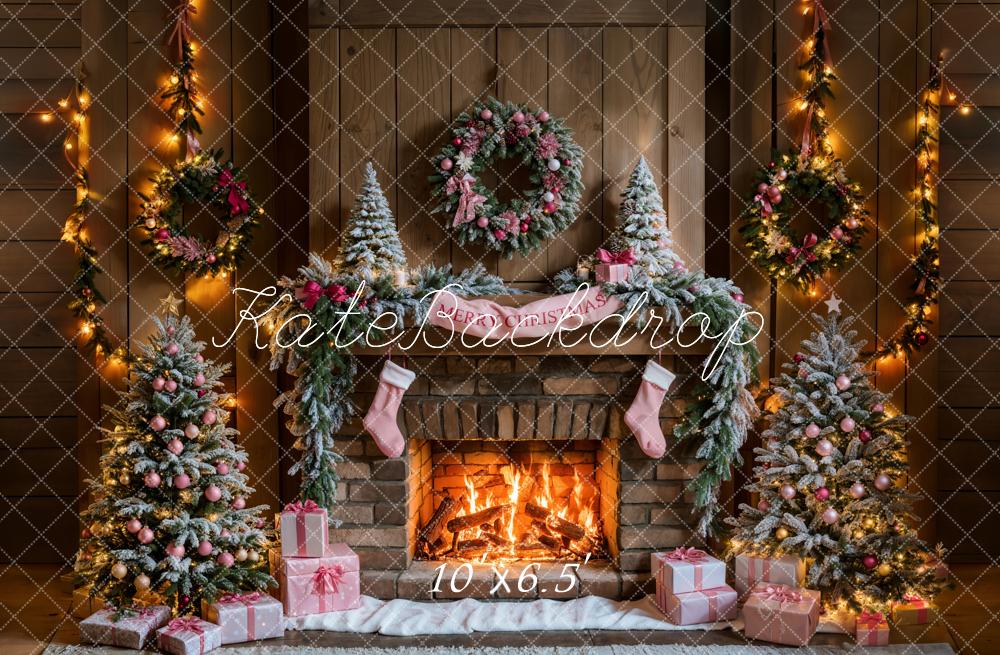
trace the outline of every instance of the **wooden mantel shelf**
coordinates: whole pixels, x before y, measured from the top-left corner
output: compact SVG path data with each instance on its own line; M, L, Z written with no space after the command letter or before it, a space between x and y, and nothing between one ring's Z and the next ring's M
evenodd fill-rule
M656 354L707 356L715 346L716 341L702 340L688 347L679 347L663 327L656 336L657 343L670 339L670 343L659 351L650 346L651 331L635 336L634 328L626 328L619 340L628 342L621 345L600 346L612 338L617 326L603 326L598 330L589 325L563 335L563 342L576 345L561 346L558 335L551 339L551 346L548 337L535 345L514 347L508 339L497 345L479 345L480 338L468 335L465 342L475 344L468 348L462 344L461 332L452 335L449 343L447 330L427 325L414 343L417 328L408 329L396 342L392 351L421 356L434 355L507 355L512 354L535 355L577 355L581 356L646 355ZM519 307L549 296L545 294L529 293L513 295L479 296L506 306ZM367 347L351 348L356 355L384 355L387 347ZM695 338L697 326L692 326L685 335L685 342ZM517 338L517 342L530 342L537 339L522 336ZM402 351L398 344L409 345L413 341L413 346ZM445 347L431 347L447 343ZM575 344L582 337L582 342Z

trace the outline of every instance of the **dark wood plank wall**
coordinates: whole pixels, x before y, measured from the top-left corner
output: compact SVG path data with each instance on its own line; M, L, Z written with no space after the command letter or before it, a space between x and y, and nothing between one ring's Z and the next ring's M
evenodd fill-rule
M997 428L1000 403L1000 321L994 307L1000 273L995 252L998 245L1000 152L1000 78L997 74L1000 51L995 35L1000 23L1000 3L963 4L933 4L932 52L943 52L946 57L946 74L960 95L956 102L971 101L976 109L964 116L953 101L943 110L940 171L942 179L939 200L942 230L942 273L946 283L941 311L940 379L932 402L940 405L940 458L938 487L940 495L942 533L955 549L955 558L978 561L1000 552L1000 536L994 526L1000 515L1000 478L997 474L1000 439Z

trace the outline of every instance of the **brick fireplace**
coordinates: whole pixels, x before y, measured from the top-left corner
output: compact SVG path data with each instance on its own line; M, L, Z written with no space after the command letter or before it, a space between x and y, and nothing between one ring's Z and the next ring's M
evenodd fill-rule
M529 355L515 352L487 355L449 354L393 358L418 374L405 397L399 423L409 445L400 459L385 459L357 421L346 426L336 445L347 460L339 464L338 504L332 515L344 523L331 537L349 544L361 555L363 593L382 598L561 598L592 594L615 598L629 598L647 591L650 551L699 543L692 535L691 505L683 487L698 470L688 447L677 444L668 434L682 409L687 377L703 356L664 356L662 363L679 374L660 415L668 439L668 452L658 461L644 456L622 420L635 391L647 356ZM382 359L365 355L360 361L355 400L363 412L370 402ZM455 529L427 530L445 497L453 506L446 517ZM537 581L530 590L519 591L513 581L527 569ZM450 578L460 566L461 590L434 584L437 577ZM507 568L510 585L490 593ZM460 518L490 507L472 525ZM577 584L561 583L558 576L573 575Z

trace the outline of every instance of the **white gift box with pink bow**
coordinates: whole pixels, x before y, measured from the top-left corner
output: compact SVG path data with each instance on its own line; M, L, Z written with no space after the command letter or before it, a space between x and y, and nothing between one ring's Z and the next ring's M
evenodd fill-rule
M186 616L173 619L164 627L157 631L157 646L161 651L175 655L200 655L220 647L222 630L219 626L194 616Z
M304 502L298 501L285 506L279 517L279 524L281 540L281 553L283 557L322 557L327 550L329 536L328 515L326 509L319 507L312 499Z
M681 547L671 551L651 554L651 572L656 581L657 598L662 594L677 594L717 588L726 586L726 569L724 563L699 549Z
M111 608L101 609L79 623L81 641L97 644L103 644L134 649L142 649L149 637L169 620L172 611L166 606L151 606L138 608L116 610Z
M620 252L612 252L600 247L596 253L595 278L598 283L611 283L624 282L630 278L632 265L638 261L631 248Z
M857 617L856 626L856 644L866 646L887 646L889 642L889 626L885 616L882 613L862 611Z
M276 568L282 603L285 609L285 614L290 617L353 609L360 605L360 570L358 556L345 543L331 544L323 556L314 558L282 557Z
M661 595L658 589L657 598L657 603L669 622L675 625L691 625L730 620L736 617L737 609L737 594L731 587L723 586L716 588L677 594L666 593Z
M204 603L202 614L203 618L222 627L221 644L240 643L280 637L284 635L283 609L281 602L272 597L259 592L237 594L226 594L211 604Z

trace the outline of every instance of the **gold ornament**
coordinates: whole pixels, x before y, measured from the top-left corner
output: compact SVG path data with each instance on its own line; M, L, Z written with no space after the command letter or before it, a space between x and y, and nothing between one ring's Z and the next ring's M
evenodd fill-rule
M889 575L892 571L892 567L887 563L883 563L878 566L877 571L880 576L884 577Z
M775 531L775 536L778 540L782 540L786 539L789 535L788 531L785 527L780 527Z
M112 576L119 580L123 579L127 575L128 571L126 566L119 562L112 565L111 572Z

